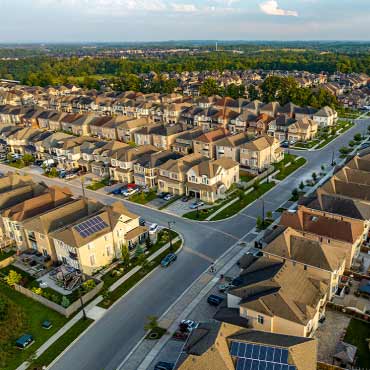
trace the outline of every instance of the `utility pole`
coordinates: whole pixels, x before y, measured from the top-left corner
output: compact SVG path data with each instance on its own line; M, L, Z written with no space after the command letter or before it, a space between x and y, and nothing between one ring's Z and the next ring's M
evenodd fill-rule
M86 314L85 309L84 303L82 297L81 287L77 288L79 289L79 297L81 305L83 315L83 319L86 320L87 318Z
M335 165L334 158L334 149L332 152L332 158L331 165L334 166Z
M80 179L81 179L82 193L83 199L86 199L86 197L84 183L84 178L81 174Z

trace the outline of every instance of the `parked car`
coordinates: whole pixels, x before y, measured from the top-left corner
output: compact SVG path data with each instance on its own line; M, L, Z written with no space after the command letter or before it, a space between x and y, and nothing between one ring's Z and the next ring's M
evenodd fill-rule
M43 164L43 160L35 160L34 165L41 167Z
M122 187L117 187L119 188L114 189L112 192L113 195L120 195L122 190Z
M368 142L364 142L366 143L361 144L360 149L365 149L369 147L370 147L370 143Z
M263 256L263 252L259 249L252 247L252 249L251 247L247 253L248 254L250 254L254 256L255 257L259 257Z
M174 363L172 363L160 361L161 362L157 362L154 368L154 370L173 370L174 368Z
M168 194L163 198L166 202L167 201L171 200L174 196L174 195L169 193L170 194Z
M281 142L280 146L283 148L289 148L289 141L285 140L286 141Z
M183 196L181 199L182 202L187 202L192 198L189 196Z
M60 179L61 178L65 178L67 174L68 173L64 170L60 170L58 175Z
M137 187L135 188L128 188L124 190L121 191L122 195L125 195L123 196L127 197L139 192L139 188Z
M169 194L170 193L164 192L162 192L158 194L158 198L163 199L165 199L163 198Z
M208 304L209 304L213 306L218 306L222 303L224 299L222 297L215 295L211 294L213 295L208 296L207 300Z
M194 209L198 208L202 206L204 206L204 202L202 201L196 201L192 203L191 203L189 207L190 209Z
M180 325L186 326L188 331L190 332L195 329L199 326L199 323L196 322L192 320L182 320L180 323Z
M34 339L32 335L30 334L25 334L16 340L16 346L19 348L24 349L30 345L34 342Z
M291 139L289 142L290 145L293 145L297 142L295 140Z
M162 259L161 264L162 267L167 267L175 261L177 260L177 255L173 253L171 253Z
M158 224L154 223L150 226L149 231L150 232L148 233L153 234L157 232L159 227Z
M140 217L139 220L139 225L141 226L145 226L146 223L144 218L142 217Z
M189 332L183 332L179 330L178 330L172 335L172 339L174 340L181 341L186 341L189 335Z

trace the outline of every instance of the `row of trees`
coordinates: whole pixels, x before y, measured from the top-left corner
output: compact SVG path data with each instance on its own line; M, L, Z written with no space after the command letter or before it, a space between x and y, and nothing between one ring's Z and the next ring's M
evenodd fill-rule
M43 86L50 85L64 84L74 81L77 77L82 84L85 77L93 76L108 77L106 76L124 77L132 74L137 75L153 71L157 73L174 71L178 72L191 71L217 70L222 71L226 69L233 70L266 69L279 70L305 70L317 73L324 71L331 73L336 71L347 72L370 73L370 55L366 53L341 54L337 53L324 53L314 50L295 51L278 49L240 55L227 53L207 53L194 56L172 56L161 59L153 58L132 58L128 59L108 58L56 58L45 56L38 56L14 60L0 60L0 77L19 80L26 84Z

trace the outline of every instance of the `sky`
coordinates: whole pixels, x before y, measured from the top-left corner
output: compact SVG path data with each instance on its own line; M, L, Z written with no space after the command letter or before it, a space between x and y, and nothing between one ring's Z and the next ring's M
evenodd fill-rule
M33 42L140 41L185 40L342 40L370 40L370 0L0 0L0 43Z

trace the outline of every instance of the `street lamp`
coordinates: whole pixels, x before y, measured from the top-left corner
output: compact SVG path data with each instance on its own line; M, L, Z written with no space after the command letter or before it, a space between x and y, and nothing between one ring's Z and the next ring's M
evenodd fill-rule
M264 227L265 219L265 209L264 200L262 197L262 228Z
M332 157L331 166L334 166L335 165L334 156L334 149L332 152Z
M82 297L82 292L81 287L77 288L79 289L79 297L81 305L83 315L83 319L86 320L87 318L86 314L85 307Z
M172 231L171 226L175 224L177 222L173 221L168 221L168 225L170 240L170 248L171 252L173 250L172 239Z

